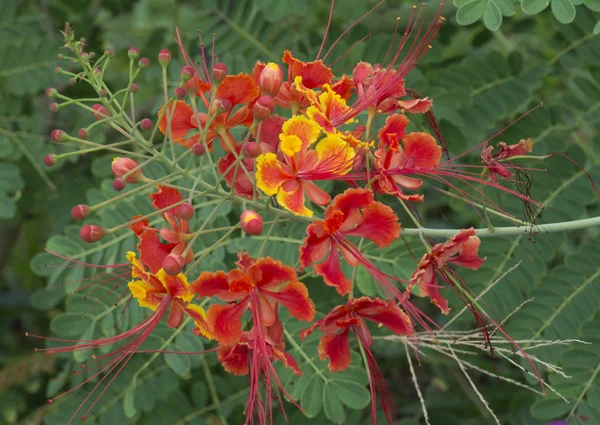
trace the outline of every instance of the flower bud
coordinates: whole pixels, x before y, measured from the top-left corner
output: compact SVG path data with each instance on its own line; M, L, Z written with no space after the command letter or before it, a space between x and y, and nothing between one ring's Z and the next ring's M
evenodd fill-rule
M130 92L135 94L136 93L137 93L139 89L139 85L135 83L131 83L133 84L130 84L129 89Z
M94 52L89 52L89 56L91 59L95 59L96 57L96 53Z
M261 216L256 212L251 210L247 210L241 213L240 220L240 224L243 231L251 235L257 236L261 234L263 230L263 221Z
M245 145L244 150L244 152L247 157L254 158L258 157L262 152L262 150L259 143L253 142L249 142Z
M87 129L83 128L80 128L77 133L79 138L84 140L87 139L88 135L89 135Z
M93 74L96 76L100 76L102 72L100 68L99 67L95 67L93 70Z
M55 102L54 102L50 104L49 107L50 112L55 113L59 110L59 104Z
M182 81L187 81L193 77L196 73L193 67L188 65L187 65L182 68L180 73L180 77Z
M113 174L117 177L122 177L127 174L128 174L126 178L125 177L125 182L130 183L134 183L140 181L144 177L141 169L137 168L139 166L138 162L132 159L123 157L118 157L113 160L111 167ZM128 173L135 169L130 175Z
M88 206L84 204L79 204L81 205L74 206L71 211L71 215L73 219L78 220L82 220L88 216L91 211L89 207Z
M172 55L169 49L161 49L158 55L158 59L159 63L162 67L166 67L170 62L172 58Z
M56 129L51 132L51 137L53 141L58 142L63 142L68 140L68 136L67 135L64 131L59 129Z
M54 71L56 74L60 74L62 72L62 68L60 66L56 66L54 69Z
M106 90L107 89L100 89L98 92L99 96L102 97L106 97L108 94Z
M227 99L219 99L215 101L215 106L216 112L217 114L226 112L230 110L232 106L231 102Z
M82 51L80 55L81 59L85 62L89 59L89 54L86 52Z
M93 117L98 120L104 119L110 116L110 114L107 108L100 104L96 104L92 106L92 109L96 112L92 112Z
M201 143L195 143L192 147L192 153L197 156L201 156L205 154L206 150L205 146Z
M160 236L166 241L170 243L178 243L180 242L179 233L169 228L161 228L159 232Z
M253 107L253 112L254 118L258 121L262 121L270 116L274 109L275 103L272 97L267 95L263 95L257 100Z
M49 99L53 99L57 97L58 95L58 91L54 88L47 88L45 92L45 94Z
M110 49L108 49L104 51L104 54L109 57L114 57L115 53L114 50Z
M190 203L186 202L178 206L177 211L177 215L184 220L189 220L193 217L194 213L194 209L192 205Z
M184 99L186 96L186 92L185 88L181 87L177 87L174 91L174 94L177 99Z
M47 154L44 158L44 163L47 167L51 167L55 165L56 163L56 156L53 154Z
M76 78L72 77L68 79L68 84L72 86L74 86L77 82Z
M84 242L88 243L92 243L101 240L104 236L104 229L97 225L86 225L81 228L79 233L80 237Z
M147 68L150 66L150 62L148 58L147 58L144 57L139 60L138 65L142 68Z
M275 96L278 92L283 82L283 75L284 77L283 69L277 64L271 62L266 65L260 73L258 79L258 84L260 89L262 93L266 95Z
M143 118L140 123L140 127L143 131L147 131L152 129L154 125L153 126L153 122L149 119L147 118Z
M113 188L117 191L121 191L125 188L126 184L124 179L119 177L120 178L115 178L113 181Z
M181 272L185 264L185 259L182 255L172 254L168 254L163 261L162 267L168 275L175 276Z
M131 47L128 51L128 57L132 60L134 60L138 58L140 53L138 49L135 47Z
M61 60L64 59L64 55L62 53L58 53L60 54L57 54L57 59Z
M227 75L227 71L228 73L227 67L224 63L220 62L219 62L214 65L212 73L213 79L217 84L221 83L225 78Z

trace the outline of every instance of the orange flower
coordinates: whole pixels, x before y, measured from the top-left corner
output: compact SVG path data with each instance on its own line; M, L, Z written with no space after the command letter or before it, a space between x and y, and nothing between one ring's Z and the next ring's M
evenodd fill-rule
M531 152L533 147L533 140L528 138L529 139L521 139L518 144L507 145L503 142L499 143L500 150L498 153L492 154L494 148L486 142L483 144L482 149L481 157L483 164L487 167L490 177L493 181L496 181L498 175L505 179L510 179L513 175L509 169L510 165L499 162L515 156L525 155Z
M312 216L313 212L305 206L304 194L308 195L311 200L318 205L325 205L330 201L330 196L315 184L313 180L328 180L348 173L352 169L355 151L339 135L329 135L317 143L315 149L310 148L316 143L320 133L320 128L316 123L302 116L296 116L285 122L280 135L279 156L272 153L262 154L257 158L256 167L256 180L258 188L270 196L277 195L277 199L280 205L292 212L299 215Z

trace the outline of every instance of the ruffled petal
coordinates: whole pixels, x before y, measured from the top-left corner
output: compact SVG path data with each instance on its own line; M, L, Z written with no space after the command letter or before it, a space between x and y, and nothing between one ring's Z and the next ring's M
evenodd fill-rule
M305 148L316 142L321 131L320 127L316 123L301 115L297 115L287 120L282 127L282 134L279 136L283 143L285 136L293 135L298 137L302 142L302 146Z
M193 332L197 335L202 336L208 339L212 339L207 321L206 320L206 315L205 310L201 307L197 305L193 304L188 304L184 310L187 315L193 319L195 326Z
M170 254L173 249L178 245L169 243L163 245L156 232L145 232L140 235L137 247L140 254L140 259L150 270L154 274L158 272L162 267L163 262L166 256Z
M280 261L268 257L257 259L253 265L248 268L247 273L251 277L255 284L260 290L265 289L271 289L276 288L282 284L290 281L294 281L298 278L294 268L285 265Z
M404 166L408 168L432 168L439 165L442 154L442 149L437 143L435 138L427 133L419 132L412 132L401 140L404 148Z
M429 297L432 303L438 307L443 314L448 314L450 309L449 308L447 300L442 296L440 290L441 288L438 282L436 270L433 264L426 264L420 265L411 278L411 284L417 283L419 290L419 296L424 297Z
M286 50L283 55L282 62L288 65L288 75L289 81L293 81L298 76L302 77L302 80L305 86L310 89L318 88L325 84L330 82L333 77L333 74L330 68L325 65L322 60L318 60L311 62L304 62L297 59L292 56L291 52Z
M194 294L190 290L189 285L186 274L180 273L175 276L171 276L166 273L163 268L156 273L156 276L159 280L165 289L168 294L173 298L177 298L181 299L187 303L193 298Z
M356 227L343 233L348 236L357 236L366 238L372 240L378 247L385 247L391 244L399 236L401 228L396 215L390 207L378 202L373 202L362 209L362 215L359 222Z
M330 235L323 229L323 220L316 220L316 221L308 225L306 231L308 236L304 240L303 244L299 249L299 261L303 268L308 266L314 262L319 262L328 254L331 247Z
M429 112L434 101L426 97L427 98L420 99L402 100L398 101L398 106L406 112L411 113L416 113L423 114Z
M276 153L280 142L279 136L282 132L282 127L285 121L285 118L279 115L272 115L265 119L260 126L260 139L258 140L263 148L263 152L265 152L264 145L268 146L267 152ZM256 127L254 137L258 136L258 126Z
M216 99L227 100L231 101L232 108L239 104L245 104L249 103L255 99L260 95L260 90L257 84L253 81L251 76L245 72L234 76L228 75L219 85L216 91Z
M158 191L155 193L149 194L149 196L152 200L152 205L155 209L159 210L163 209L180 202L184 199L181 194L177 189L165 186L158 185Z
M316 273L323 278L326 284L335 288L340 295L345 296L350 292L351 287L351 283L343 273L341 269L338 252L335 246L330 252L329 257L323 262L319 264L313 265L313 268Z
M225 305L214 304L208 309L206 320L209 326L210 332L213 338L221 344L232 344L238 341L242 333L242 326L241 319L247 306L247 301L244 300L238 303Z
M277 194L282 184L295 178L283 169L282 165L279 161L274 153L266 153L259 156L256 161L256 170L255 177L258 188L267 195L272 196Z
M344 220L350 215L352 211L365 207L373 202L373 193L370 189L354 188L350 188L335 197L331 206L327 210L325 214L326 220L333 218L335 211L341 211L343 214Z
M474 270L477 270L483 263L487 259L484 257L483 259L479 257L478 251L480 244L480 239L476 236L470 236L467 240L460 245L458 257L448 260L454 264Z
M394 114L387 117L384 125L378 133L378 137L381 143L383 143L389 146L391 143L390 136L396 137L396 140L400 140L406 136L406 129L409 123L408 119L404 115L400 114Z
M190 105L183 101L176 100L168 105L168 107L165 111L165 104L161 107L158 113L158 117L162 116L158 124L159 129L162 134L167 134L167 130L169 126L169 115L171 116L170 121L170 132L174 141L179 142L183 141L189 131L197 128L190 119L193 115L193 111Z
M315 308L313 303L309 296L307 287L303 283L295 281L291 281L281 290L277 292L266 292L266 295L271 299L277 302L287 308L292 316L299 320L306 321L313 321L315 314Z
M310 217L311 217L314 213L305 206L304 193L302 186L298 184L297 188L289 192L287 192L281 187L277 195L277 200L279 204L289 211L295 214Z
M247 375L249 370L249 346L245 343L240 343L240 344L220 346L217 350L218 359L221 363L226 372L239 376Z
M162 299L162 295L157 294L153 292L152 286L146 282L134 280L128 283L128 287L133 297L138 300L140 307L144 307L149 308L153 311L157 309L160 304Z
M145 231L149 229L149 222L147 218L130 225L131 230L138 236L142 234ZM142 217L143 216L137 215L132 218L132 220L135 220Z
M341 79L332 84L331 85L331 89L336 93L344 100L347 102L350 98L355 88L355 85L353 80L344 74Z
M318 347L318 353L321 360L329 360L328 368L330 371L337 372L347 369L351 363L351 358L348 334L350 329L346 328L340 334L324 335L320 340Z
M378 298L372 299L366 297L362 297L357 299L352 300L358 308L357 314L364 318L372 321L387 328L398 336L411 335L414 333L414 328L408 315L392 301L384 301Z
M284 351L276 349L273 349L273 353L282 361L285 366L290 369L298 376L302 376L303 372L301 371L299 366L296 360L288 353Z
M346 174L352 169L354 162L355 152L353 148L340 137L336 135L329 135L320 141L316 146L315 150L318 158L318 162L314 171L319 175L319 179L324 179L329 175L333 176Z
M191 292L197 294L199 298L208 297L213 297L229 290L228 275L223 271L218 271L216 272L202 272L198 278L192 283L190 288Z

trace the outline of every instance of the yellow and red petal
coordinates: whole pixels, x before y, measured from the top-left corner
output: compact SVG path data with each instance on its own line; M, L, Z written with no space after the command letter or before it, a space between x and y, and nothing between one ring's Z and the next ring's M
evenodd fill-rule
M259 156L256 161L256 170L255 177L258 188L267 195L272 196L277 194L282 184L295 178L283 169L282 165L279 161L274 153L267 153Z
M221 363L226 372L239 376L247 375L249 371L249 346L245 343L240 343L240 344L220 346L217 350L218 359Z
M390 136L394 136L396 140L402 140L406 135L406 129L409 123L409 122L405 115L399 114L394 114L387 117L384 125L378 133L378 137L381 143L383 143L389 146L391 143Z
M391 244L399 236L401 228L398 218L391 208L379 202L373 202L363 208L360 220L355 228L342 232L348 236L357 236L366 238L372 240L378 247L385 247Z
M398 101L398 106L406 112L411 113L416 113L423 114L429 112L434 101L426 97L427 98L420 99L402 100Z
M242 324L241 320L247 306L247 300L238 303L225 305L213 304L208 310L206 318L212 337L221 344L232 344L238 341L242 333Z
M330 371L337 372L347 369L351 363L351 356L349 342L349 329L347 328L338 334L324 335L320 340L318 347L318 353L321 360L329 360L328 368Z
M283 55L282 62L288 65L288 78L290 82L292 81L298 76L302 77L302 80L305 86L310 89L319 88L324 84L329 83L333 77L333 74L330 68L325 65L322 60L319 60L311 62L303 62L293 57L290 51L286 50Z
M155 274L161 269L164 260L178 244L171 243L163 244L155 232L145 232L140 235L137 247L140 254L140 259L143 264L148 267L153 274Z
M190 288L191 292L197 294L198 298L219 296L218 295L229 292L229 283L228 274L223 271L219 271L215 272L202 272L198 278L191 284Z
M216 99L227 100L231 101L232 108L239 104L248 104L260 96L260 90L257 84L253 81L251 76L245 72L234 76L228 75L219 85L216 91Z
M259 289L272 289L276 288L282 284L290 281L294 281L298 278L294 268L284 265L281 261L272 259L271 257L259 258L253 265L248 268L247 272Z
M277 292L265 292L266 296L287 308L291 316L303 321L313 321L315 314L315 308L313 303L309 296L307 287L303 283L295 281L291 281L281 290Z
M144 307L152 309L153 311L157 309L161 302L162 296L153 292L153 288L150 284L143 281L132 281L128 283L128 287L133 297L138 300L140 307Z
M280 151L289 157L291 157L298 153L302 150L303 146L302 140L298 136L294 135L286 135L282 134L280 137L280 142L279 147Z
M194 322L195 326L193 332L197 335L202 336L208 339L212 339L211 336L208 324L206 320L206 314L203 308L194 304L190 304L185 307L184 311Z
M142 278L143 280L147 280L147 273L143 265L136 257L136 252L128 251L126 255L127 260L132 264L132 277L137 278Z
M350 98L355 88L355 85L353 80L347 76L343 74L342 78L332 84L331 85L331 89L336 93L344 100L347 102Z
M285 136L294 135L301 139L303 147L307 147L316 142L321 131L320 127L316 123L301 115L297 115L287 120L282 127L282 132L280 136L280 141Z
M190 119L192 117L193 113L191 106L184 101L176 100L168 105L166 109L164 104L159 111L157 116L162 117L157 125L162 134L170 134L175 142L183 140L189 131L197 128ZM170 132L166 133L169 127L170 122Z
M297 215L311 217L314 213L305 206L304 193L302 186L298 184L297 188L287 193L283 188L280 188L277 194L277 200L279 204L289 211Z
M329 255L323 263L313 265L313 268L316 273L323 278L326 284L335 288L340 295L345 296L350 292L351 287L351 283L341 270L338 252L334 246Z
M354 162L355 152L353 148L340 137L336 135L329 135L317 143L315 150L318 158L318 162L314 171L321 173L329 173L333 176L346 174L352 169Z
M178 298L187 303L193 298L194 294L190 290L190 289L186 274L180 273L175 276L168 275L163 268L156 273L156 276L163 286L168 294L173 298Z
M274 348L273 353L282 361L285 366L290 369L298 376L302 376L303 372L301 371L299 366L296 360L288 353L284 351Z
M402 139L404 151L404 166L410 168L433 168L439 165L442 154L442 149L437 143L435 138L427 133L419 132L412 132Z

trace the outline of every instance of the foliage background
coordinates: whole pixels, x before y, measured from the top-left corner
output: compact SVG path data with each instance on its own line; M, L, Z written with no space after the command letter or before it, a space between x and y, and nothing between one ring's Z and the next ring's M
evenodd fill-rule
M55 407L44 400L73 386L73 359L33 355L34 344L25 338L24 331L77 335L90 330L89 323L74 326L72 318L84 309L76 296L68 296L56 283L77 278L77 273L45 269L49 257L36 255L45 247L99 262L120 255L134 244L131 239L111 240L100 255L78 241L68 210L81 201L98 202L114 194L108 177L110 156L79 157L51 169L44 169L42 157L58 148L47 136L54 127L73 132L91 120L76 110L51 114L43 91L50 85L75 97L90 93L52 73L60 43L59 29L69 20L96 52L110 46L118 52L107 81L117 87L126 83L126 49L134 45L154 62L157 51L165 46L176 52L171 36L176 25L194 52L196 30L217 34L218 57L236 72L250 70L255 60L279 60L283 49L290 49L301 58L313 58L321 41L330 2L315 0L134 0L0 0L0 289L0 424L64 424L82 396L76 393ZM545 105L504 133L500 139L512 143L525 136L535 139L535 153L564 152L584 166L598 183L600 179L600 52L598 0L456 0L445 7L446 22L430 52L408 78L408 85L435 99L435 111L453 153L474 146L542 100ZM549 370L542 372L572 403L566 404L549 393L546 398L483 375L470 374L502 423L538 425L574 412L572 423L600 424L600 342L600 243L597 229L548 235L541 230L534 243L525 237L486 239L482 247L489 260L477 274L463 274L473 289L479 293L511 266L522 263L483 298L501 319L526 300L535 298L508 320L507 329L514 336L536 340L577 338L597 344L570 344L536 349L535 354L563 367L574 379L566 380ZM215 406L209 397L205 379L214 378L223 401L220 411L233 423L242 423L244 380L229 378L210 355L205 363L195 357L138 358L116 382L88 423L153 424L216 423ZM344 398L355 407L365 406L363 370L357 367L341 378L314 372L326 368L324 361L303 362L315 355L315 345L307 343L293 353L306 368L306 381L288 383L312 420L290 410L294 425L316 420L359 425L365 420L363 412L342 406L334 393L345 386L355 391ZM433 424L486 424L494 422L452 360L431 351L416 371ZM545 173L536 173L533 196L548 205L540 217L544 223L599 215L599 204L581 170L557 156L544 162ZM334 70L350 72L355 61L379 62L386 53L397 16L407 19L413 3L389 1L356 27L329 56L336 59L367 32L372 35L335 65ZM423 423L422 415L402 345L382 342L378 347L381 365L400 407L404 425ZM431 210L421 211L429 227L482 226L474 212L434 192L427 194ZM332 25L331 41L376 2L369 0L338 0ZM153 117L159 105L159 71L144 72L139 104L139 113ZM404 277L415 267L401 245L386 253L387 265ZM522 380L522 374L500 359L493 364L485 355L470 360L480 367ZM122 203L100 215L103 224L124 222L135 213L130 204ZM158 344L190 350L196 343L186 329L170 340L168 331ZM216 268L249 241L237 240L210 258L206 268ZM119 312L98 315L91 332L110 333ZM295 247L273 242L267 253L293 257ZM472 322L464 314L453 329L470 329ZM373 286L359 275L362 293L373 294ZM218 219L226 223L238 214L225 208ZM330 292L315 293L316 300L326 307ZM94 134L95 140L103 140L105 134Z

